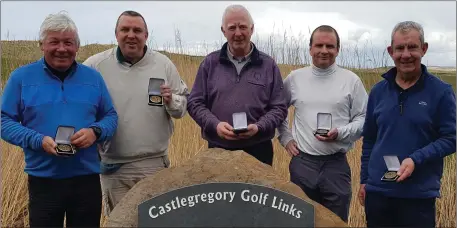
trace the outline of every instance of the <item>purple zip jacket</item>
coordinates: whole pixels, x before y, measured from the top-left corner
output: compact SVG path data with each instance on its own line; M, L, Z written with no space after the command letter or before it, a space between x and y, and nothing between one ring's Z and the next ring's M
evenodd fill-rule
M273 58L264 53L259 51L253 43L253 51L251 55L251 60L244 66L239 75L234 65L227 57L227 44L226 42L220 50L210 53L202 62L200 66L191 91L188 97L188 113L202 129L202 137L210 143L223 148L232 149L242 148L260 143L273 138L275 134L275 130L287 117L288 112L282 78L278 67ZM232 114L236 112L246 112L248 124L257 124L259 130L257 134L248 139L232 140L221 139L217 134L217 125L221 122L226 122L233 126Z

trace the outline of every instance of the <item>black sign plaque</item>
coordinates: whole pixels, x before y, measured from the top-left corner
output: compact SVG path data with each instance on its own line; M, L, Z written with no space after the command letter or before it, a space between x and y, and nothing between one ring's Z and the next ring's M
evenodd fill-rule
M146 227L232 227L314 227L314 206L303 200L290 194L271 188L257 185L242 183L208 183L206 184L194 185L168 192L150 199L142 203L138 207L138 227Z

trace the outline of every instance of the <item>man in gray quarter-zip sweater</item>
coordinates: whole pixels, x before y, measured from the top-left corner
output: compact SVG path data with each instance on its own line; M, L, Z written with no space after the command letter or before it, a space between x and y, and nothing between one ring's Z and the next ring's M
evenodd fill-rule
M100 146L100 154L102 161L102 173L101 177L105 203L105 212L107 216L123 196L139 181L145 177L169 166L168 151L169 141L173 132L173 125L172 118L182 118L186 112L188 88L180 77L174 64L164 55L150 49L145 45L148 35L146 22L139 13L132 11L125 11L118 19L116 26L116 36L119 46L100 53L88 58L84 63L97 69L102 75L107 85L117 111L119 115L118 128L112 140ZM149 106L148 101L148 86L150 78L164 78L165 84L161 89L164 101L164 106Z
M273 150L272 139L277 128L287 116L287 109L282 78L278 67L273 59L264 53L259 51L250 40L254 27L252 19L249 13L244 7L238 5L228 6L224 14L221 28L227 41L220 50L213 52L206 56L200 66L189 97L188 110L189 114L201 128L203 138L208 141L209 147L217 147L229 150L243 150L265 164L272 165L273 159ZM246 112L247 126L247 132L237 134L233 132L234 127L232 115L239 112Z
M291 72L284 81L289 105L295 106L295 113L291 133L287 119L278 130L280 142L292 157L289 165L291 181L300 186L310 198L328 208L347 222L352 191L351 186L351 173L346 154L352 147L354 142L360 137L363 127L368 97L367 93L359 77L352 72L336 65L335 60L339 51L340 43L336 30L329 26L319 26L312 34L310 42L310 52L313 62L311 66L302 68ZM315 134L318 123L318 117L327 117L319 119L319 126L327 127L331 130L325 135Z

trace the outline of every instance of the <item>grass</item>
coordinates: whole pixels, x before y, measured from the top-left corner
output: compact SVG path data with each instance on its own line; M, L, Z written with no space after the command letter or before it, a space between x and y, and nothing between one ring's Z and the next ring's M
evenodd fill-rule
M2 165L2 213L1 222L3 226L28 226L27 205L28 201L26 176L23 171L24 165L24 157L21 149L6 143L2 141L1 161ZM170 144L170 158L172 166L177 166L184 163L198 152L202 148L206 147L206 142L200 137L200 129L187 114L183 119L175 120L175 131ZM456 174L455 155L446 157L441 190L442 198L438 199L436 204L437 210L437 227L455 227L456 203L455 190ZM42 56L36 42L10 41L2 41L2 88L11 71L20 66L36 60ZM361 147L360 139L348 154L348 159L352 174L352 186L353 196L350 208L349 225L355 227L365 226L364 209L358 202L356 196L359 186L359 182ZM172 54L166 53L176 65L179 72L185 82L191 87L200 62L202 58L181 54ZM273 167L279 175L285 179L289 179L288 166L290 158L275 138L274 141L274 163ZM368 91L374 84L382 79L380 75L387 68L377 68L375 69L353 69L361 78ZM109 45L88 45L80 49L78 56L78 61L84 61L88 56L111 47ZM296 69L306 64L306 60L296 61L298 59L291 57L296 65L286 64L279 65L284 78L292 70ZM455 72L442 72L436 71L435 73L444 80L452 84L455 90Z

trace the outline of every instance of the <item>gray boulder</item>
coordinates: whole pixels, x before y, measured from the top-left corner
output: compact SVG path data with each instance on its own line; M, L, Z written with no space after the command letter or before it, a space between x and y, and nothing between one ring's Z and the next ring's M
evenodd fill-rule
M162 170L155 175L145 178L133 187L119 203L114 209L107 219L105 225L108 227L136 227L138 224L138 205L151 198L176 189L198 184L221 182L238 182L260 185L286 192L314 205L315 209L315 227L347 227L347 224L332 212L321 205L309 199L298 186L289 181L279 177L271 167L260 162L256 159L243 151L228 151L221 149L206 149L195 156L183 165Z

